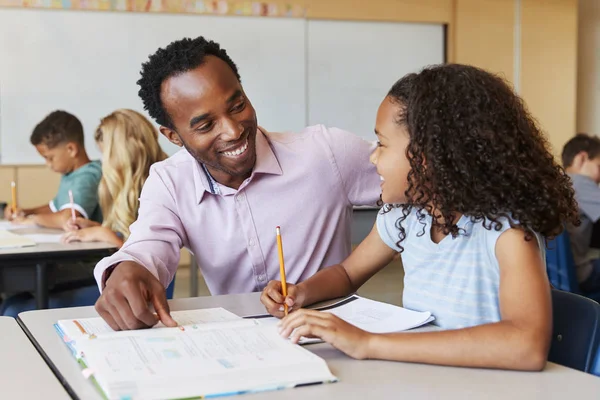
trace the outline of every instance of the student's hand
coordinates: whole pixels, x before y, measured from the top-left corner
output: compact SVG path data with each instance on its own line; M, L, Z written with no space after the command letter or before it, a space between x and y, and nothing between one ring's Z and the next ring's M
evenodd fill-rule
M10 221L14 224L19 225L34 225L36 224L34 216L32 216L26 217L22 215L20 216L15 217Z
M6 220L11 221L15 219L20 217L21 218L25 217L25 214L23 210L19 208L17 208L16 212L13 213L12 207L10 204L5 207L4 212L4 217Z
M66 232L74 231L78 230L97 226L101 226L101 224L97 222L81 217L77 217L74 222L72 218L70 218L64 223L63 228Z
M284 300L288 307L288 311L296 310L300 308L304 305L305 295L300 287L287 282L287 290L288 294L286 298L282 295L282 287L280 281L270 281L263 291L260 300L265 307L268 313L278 318L284 318Z
M177 322L171 318L164 286L146 268L134 262L127 261L119 264L113 271L107 280L103 291L95 305L95 309L113 330L122 330L146 328L150 328L160 321L167 327L177 327ZM151 310L150 305L154 307L156 314Z
M105 228L98 226L69 231L64 234L61 238L61 242L63 243L84 242L101 241L103 232L101 231Z
M287 316L278 323L279 331L282 337L287 338L289 337L293 343L298 343L301 337L319 338L341 351L354 358L359 359L364 359L369 357L369 352L370 342L374 335L344 321L331 313L305 309L301 309Z

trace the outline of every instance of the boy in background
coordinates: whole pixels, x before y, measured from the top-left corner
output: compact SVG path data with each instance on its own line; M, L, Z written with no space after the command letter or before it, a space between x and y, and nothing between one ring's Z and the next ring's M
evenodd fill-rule
M77 117L65 111L53 111L35 127L30 140L51 170L62 175L61 180L56 196L46 205L28 209L18 209L16 213L12 213L12 207L5 207L5 218L20 223L31 223L44 227L61 229L66 221L71 217L71 205L68 191L73 191L74 207L76 215L102 223L102 217L98 200L98 187L101 177L101 165L99 161L90 161L84 146L84 139L83 126Z
M593 292L600 290L600 254L596 251L591 251L592 245L592 238L594 230L600 229L600 138L580 133L566 143L562 152L562 161L567 173L571 177L580 214L581 225L577 227L573 226L568 226L572 250L576 267L576 273L582 293ZM593 246L600 247L600 243Z
M63 225L72 217L71 207L77 216L102 223L102 216L98 198L98 188L102 175L100 162L90 160L85 150L83 126L77 117L65 111L53 111L35 127L30 140L51 170L62 175L56 196L46 205L30 209L17 210L13 215L11 206L5 207L5 217L17 223L26 224L34 224L44 227L62 229ZM93 276L93 268L96 263L82 262L60 264L55 267L55 281L49 297L50 308L85 306L93 305L100 295ZM35 309L35 299L31 293L12 293L0 306L0 315L15 317L21 312ZM73 193L73 205L70 200L69 191Z

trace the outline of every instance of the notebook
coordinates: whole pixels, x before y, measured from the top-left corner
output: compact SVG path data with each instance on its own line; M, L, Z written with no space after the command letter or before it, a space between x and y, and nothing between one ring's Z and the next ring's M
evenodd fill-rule
M32 239L24 236L18 235L8 231L4 230L0 230L0 249L5 249L35 246L36 242Z
M93 380L106 399L179 399L199 397L204 398L282 389L313 384L336 382L337 378L330 371L325 361L307 350L281 337L273 326L265 325L254 319L243 319L221 308L171 312L172 317L181 325L175 328L168 328L158 324L154 329L114 332L100 317L58 321L55 327L76 358L84 367L83 374Z
M435 319L430 312L418 312L393 305L368 299L357 295L354 295L337 302L323 307L318 307L315 309L325 312L329 312L339 317L349 323L371 333L389 333L405 331L419 327L431 322ZM266 314L245 317L259 320L264 325L276 325L279 320ZM304 344L321 342L321 339L307 338L301 338L300 344Z

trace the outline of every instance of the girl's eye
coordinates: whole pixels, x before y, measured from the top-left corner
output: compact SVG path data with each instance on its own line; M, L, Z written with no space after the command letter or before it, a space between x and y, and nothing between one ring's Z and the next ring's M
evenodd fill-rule
M377 141L377 147L382 147L382 145L380 141Z

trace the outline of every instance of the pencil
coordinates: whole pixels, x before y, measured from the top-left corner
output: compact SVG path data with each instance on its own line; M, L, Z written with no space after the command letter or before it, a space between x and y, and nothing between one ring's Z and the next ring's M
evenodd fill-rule
M71 217L74 224L76 221L76 216L74 206L74 200L72 190L69 190L69 197L71 209Z
M285 271L284 259L282 241L279 225L276 228L276 234L278 250L280 269L280 274L282 289L283 298L287 297L287 287ZM288 307L284 300L284 313L287 317L288 313Z
M17 201L16 188L16 184L13 180L11 183L12 204L12 209L13 215L15 215L17 211Z

